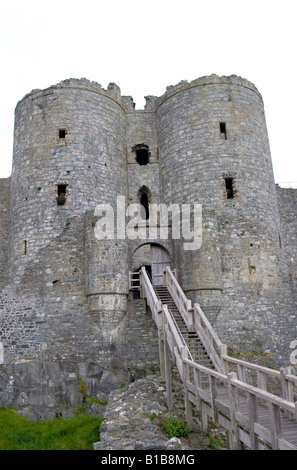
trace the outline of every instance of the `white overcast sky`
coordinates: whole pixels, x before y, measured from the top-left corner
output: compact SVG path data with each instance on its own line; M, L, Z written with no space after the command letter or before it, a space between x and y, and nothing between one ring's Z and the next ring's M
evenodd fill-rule
M201 76L212 74L225 75L235 74L248 79L259 89L264 101L274 172L276 182L297 182L297 152L295 143L297 132L296 64L297 36L296 0L182 0L83 0L0 0L0 46L1 58L0 91L1 95L0 118L1 145L0 164L0 177L10 176L12 158L14 111L17 102L33 89L43 89L69 78L85 78L100 83L104 89L112 81L120 87L122 94L132 96L137 109L143 109L145 95L161 96L169 85L174 85L182 80L190 81Z

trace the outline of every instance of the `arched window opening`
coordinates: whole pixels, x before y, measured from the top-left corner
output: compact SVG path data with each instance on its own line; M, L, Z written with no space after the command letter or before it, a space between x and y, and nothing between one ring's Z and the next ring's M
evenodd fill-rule
M149 219L149 209L150 195L150 191L145 187L141 187L138 193L139 201L139 202L142 207L141 208L141 215L142 219L147 220Z
M144 212L143 209L141 215L143 219L148 220L149 218L149 205L148 196L146 192L144 190L143 192L140 199L140 203L141 205L144 209Z

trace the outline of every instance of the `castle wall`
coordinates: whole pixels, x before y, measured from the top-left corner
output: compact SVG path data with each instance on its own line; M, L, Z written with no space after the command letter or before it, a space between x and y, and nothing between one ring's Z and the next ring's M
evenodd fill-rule
M281 188L276 184L281 225L280 237L279 242L281 246L282 256L282 274L281 278L283 290L286 292L285 298L285 302L290 313L288 316L289 321L291 321L291 330L297 338L296 326L297 284L297 263L296 265L297 256L297 190L290 188Z
M40 391L39 413L46 408L48 417L56 406L53 397L68 410L80 401L74 386L82 376L94 394L119 386L119 380L128 380L158 365L158 348L156 327L142 300L133 299L128 287L128 271L151 262L152 244L164 248L187 296L200 304L224 343L235 349L250 350L257 348L274 352L276 363L288 365L290 340L296 340L296 249L296 190L275 188L262 97L249 81L234 76L220 77L213 75L170 87L162 97L146 97L146 109L135 111L132 97L122 97L118 87L111 83L105 91L97 82L69 79L45 90L35 90L18 103L15 113L14 160L11 178L0 180L0 364L4 362L0 376L0 406L7 406L16 402L23 407L38 402L36 389ZM125 208L132 203L139 203L142 189L147 192L150 203L202 204L202 246L197 250L184 250L184 239L172 240L170 226L167 241L158 237L129 240L119 233L117 225L119 195L125 202ZM98 239L98 228L104 219L104 213L96 212L95 207L106 203L114 212L114 233L112 238ZM147 151L148 161L139 163L137 150ZM8 389L7 378L14 376L14 388ZM44 379L44 387L36 388L38 377ZM31 377L26 383L18 375Z
M21 409L33 404L42 417L52 417L63 408L66 416L70 408L80 403L77 393L78 377L82 377L94 394L101 390L106 391L119 386L120 382L142 374L152 366L158 367L158 353L157 336L152 319L128 300L128 245L125 240L118 240L115 226L115 240L98 240L95 235L95 226L100 217L94 215L95 205L105 203L116 209L117 195L127 196L125 100L121 101L119 89L111 84L106 92L97 84L82 80L70 80L44 91L37 90L25 97L16 108L14 159L12 181L10 263L10 286L0 294L0 315L1 361L5 364L1 370L0 391L1 407L16 403ZM58 185L68 185L64 205L57 205ZM5 378L8 373L14 379L9 390ZM26 383L19 379L18 374L28 374ZM38 380L44 381L38 389ZM139 343L132 343L137 336Z
M258 224L252 225L244 231L240 232L237 224L229 218L220 217L221 261L224 283L224 295L221 310L216 323L221 339L236 350L249 351L256 349L270 353L270 357L274 364L289 365L290 343L296 339L296 306L297 302L296 293L296 204L297 190L280 188L276 184L278 206L276 213L280 220L276 234L278 238L275 243L267 234L265 226ZM232 250L229 249L228 240L233 240Z
M11 177L3 179L0 179L0 218L1 222L0 227L0 287L4 285L6 281L7 271L8 267L7 263L8 259L8 252L9 230L9 214L10 192L10 187Z
M120 327L107 337L103 334L97 319L72 296L67 296L66 286L62 284L57 287L55 302L51 306L48 299L34 296L20 295L12 288L0 292L0 337L3 344L3 358L0 356L0 406L13 406L25 413L29 413L30 419L47 419L54 418L58 415L64 417L73 416L76 407L83 404L82 395L79 391L79 380L82 378L87 387L88 395L107 394L112 390L120 387L121 383L139 378L158 369L159 365L158 334L150 310L146 311L143 300L128 300L125 315L121 322Z

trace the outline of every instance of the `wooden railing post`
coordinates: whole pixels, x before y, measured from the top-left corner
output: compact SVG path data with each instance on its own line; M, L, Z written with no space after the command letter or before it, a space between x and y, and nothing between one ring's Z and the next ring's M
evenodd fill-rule
M200 370L194 369L194 380L196 393L197 407L198 411L202 412L201 411L202 400L200 396L199 391L202 387Z
M293 402L294 398L293 385L291 381L286 379L286 375L289 375L291 372L291 367L280 368L280 377L282 392L282 397L286 400L292 402ZM289 412L285 412L286 417L290 417L290 413Z
M239 431L238 424L236 418L236 413L238 410L238 391L234 385L233 387L232 380L237 378L236 372L232 372L227 374L228 387L230 406L231 432L229 432L229 445L231 450L238 450L242 447L240 442L239 435Z
M244 366L240 364L238 364L237 367L237 371L238 379L241 381L246 383L246 379L245 370Z
M185 409L186 419L187 423L191 426L193 423L193 413L192 404L189 398L189 391L187 387L187 381L189 381L189 366L184 361L184 359L188 359L187 355L187 351L185 347L183 347L181 351L182 360L183 364L183 383L184 387L185 403Z
M209 376L209 390L211 402L212 412L212 418L214 422L217 422L218 420L218 414L215 405L215 400L217 397L217 391L216 382L216 378L210 375Z
M250 445L250 449L252 450L256 450L257 448L257 441L255 431L255 423L257 420L257 410L256 397L254 394L250 393L248 395L248 403L249 421L249 425Z
M258 370L257 371L257 386L262 390L267 391L267 383L265 374Z
M167 405L169 410L173 409L172 391L171 370L171 366L170 351L167 339L166 329L167 328L163 327L164 341L163 340L164 349L164 353L165 373L166 387L167 401ZM163 321L163 325L165 326L164 323Z
M160 333L159 331L159 354L160 366L160 370L162 381L166 382L166 377L165 358L165 353L164 355L165 348L164 344L163 333Z
M139 282L140 288L139 286L140 294L140 298L143 298L144 297L144 293L143 280L142 281L143 274L141 269L139 272Z
M279 448L278 441L282 436L282 429L281 425L280 408L276 404L269 402L268 406L269 410L269 414L271 431L271 439L272 449L274 450L278 450Z
M287 380L286 375L289 375L291 372L291 367L280 368L280 376L282 391L282 396L285 400L293 402L293 386L291 381Z
M193 329L194 327L194 308L190 307L192 308L188 308L188 327L189 329Z
M226 356L227 356L227 347L225 344L221 344L220 347L220 355L221 363L222 373L226 375L228 374L228 361L223 357Z

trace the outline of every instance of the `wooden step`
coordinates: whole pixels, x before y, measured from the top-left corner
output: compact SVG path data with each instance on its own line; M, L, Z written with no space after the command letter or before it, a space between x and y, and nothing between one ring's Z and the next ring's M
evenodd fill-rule
M214 368L210 358L205 349L202 343L199 338L198 334L194 331L189 331L183 318L179 310L166 286L155 286L154 288L157 296L160 301L165 305L167 305L167 307L175 321L178 328L188 347L192 357L195 361L210 368Z

